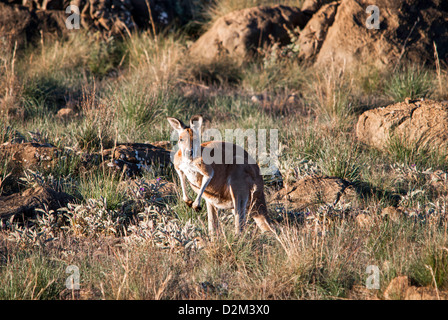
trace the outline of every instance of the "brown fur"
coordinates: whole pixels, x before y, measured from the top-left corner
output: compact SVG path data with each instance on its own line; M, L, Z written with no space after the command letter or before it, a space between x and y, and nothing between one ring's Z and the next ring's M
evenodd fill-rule
M217 215L217 209L232 209L235 216L235 232L239 234L244 226L247 212L252 216L262 231L272 231L267 216L267 209L264 194L263 180L258 166L254 161L249 164L250 155L239 146L225 142L217 141L205 142L200 145L200 155L191 159L191 150L194 150L193 138L196 131L202 124L202 118L196 117L198 123L195 128L192 117L191 128L184 125L180 120L173 118L168 118L169 122L179 132L179 150L174 157L174 165L181 181L184 201L195 210L199 211L201 197L205 199L207 206L209 230L211 236L216 235L218 222ZM192 188L198 195L194 203L186 195L184 183L187 178ZM206 164L205 155L209 154L213 157L217 152L222 152L221 160ZM233 157L229 163L225 163L226 146L233 151ZM237 155L243 155L243 164L237 164Z

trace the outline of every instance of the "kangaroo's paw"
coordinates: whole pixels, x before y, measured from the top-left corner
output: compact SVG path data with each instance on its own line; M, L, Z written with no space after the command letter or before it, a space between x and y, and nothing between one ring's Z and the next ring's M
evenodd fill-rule
M192 208L197 212L201 211L202 207L201 206L198 202L195 201L194 203L193 201Z

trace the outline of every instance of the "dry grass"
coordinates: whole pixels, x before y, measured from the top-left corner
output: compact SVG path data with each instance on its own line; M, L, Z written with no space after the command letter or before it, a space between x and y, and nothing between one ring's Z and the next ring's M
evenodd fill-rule
M43 214L41 220L27 227L5 221L0 229L0 299L58 299L74 297L85 299L328 299L351 297L353 288L365 286L367 265L377 265L381 273L381 289L372 295L380 297L390 280L397 275L408 275L420 285L437 285L439 290L447 290L446 247L446 193L432 189L432 173L437 169L447 171L448 165L444 159L411 152L412 160L407 158L408 152L395 146L395 152L383 153L360 145L354 137L354 125L360 111L392 101L385 89L388 79L397 78L395 88L412 87L417 81L401 81L397 74L366 65L362 72L336 69L318 70L304 66L289 58L264 59L236 68L226 61L206 67L184 62L188 39L182 34L159 34L156 40L150 33L138 33L125 39L102 42L83 33L64 41L44 42L41 46L20 52L8 51L0 59L0 76L2 109L10 100L17 111L0 124L1 143L21 136L29 140L28 131L39 131L47 142L81 152L98 152L119 142L150 142L169 139L170 130L164 116L176 116L184 119L201 112L213 121L209 125L222 131L229 128L278 128L281 147L280 169L284 179L292 181L314 174L332 175L351 180L364 192L358 204L338 207L325 206L294 212L278 209L276 203L269 203L269 209L279 221L277 237L259 234L252 222L241 237L235 237L229 216L222 214L223 237L215 243L208 243L205 213L195 214L179 200L163 204L124 193L118 186L129 182L126 177L107 175L102 168L94 168L86 174L72 169L81 158L75 156L51 172L38 172L43 183L58 183L61 189L75 196L80 210L91 210L74 223L73 207L64 213L73 219L60 217L63 225L55 224L51 213ZM429 94L442 98L446 97L446 70L425 69L425 81L438 84ZM66 268L69 264L79 266L82 289L73 296L65 290ZM254 2L220 1L221 6L211 9L214 19L231 9L253 6ZM405 214L396 222L380 215L383 208L393 204L401 206ZM54 116L69 101L79 115L63 121ZM8 159L0 164L0 180L8 176ZM107 225L108 232L75 232L80 225L86 230L104 230ZM364 213L367 223L361 226L355 218ZM168 174L162 178L176 182L176 176Z

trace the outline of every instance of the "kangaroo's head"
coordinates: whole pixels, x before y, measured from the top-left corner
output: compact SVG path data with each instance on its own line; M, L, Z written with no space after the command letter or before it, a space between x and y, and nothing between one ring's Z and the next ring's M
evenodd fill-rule
M203 122L203 118L199 115L194 115L190 120L190 126L186 126L182 121L176 118L170 117L166 117L172 127L177 131L179 136L178 141L178 145L181 151L182 157L186 159L191 160L195 158L199 155L200 148L201 134L201 127Z

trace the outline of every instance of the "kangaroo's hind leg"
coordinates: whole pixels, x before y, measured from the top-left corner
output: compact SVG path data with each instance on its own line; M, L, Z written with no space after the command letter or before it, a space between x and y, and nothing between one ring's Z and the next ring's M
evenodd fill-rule
M210 202L206 200L207 211L208 221L208 229L210 237L213 241L215 239L219 231L218 228L218 221L217 210Z
M240 234L244 227L246 222L246 215L248 199L249 199L248 195L238 191L241 191L231 185L230 190L231 195L233 204L233 208L235 231L236 234Z

